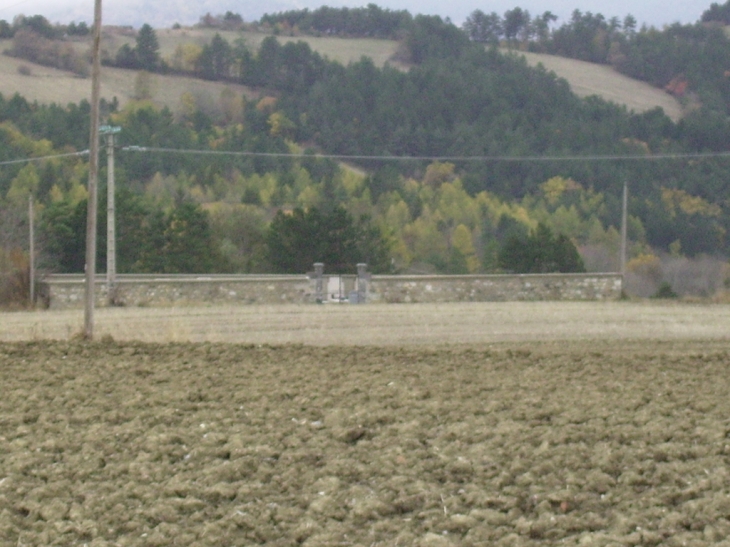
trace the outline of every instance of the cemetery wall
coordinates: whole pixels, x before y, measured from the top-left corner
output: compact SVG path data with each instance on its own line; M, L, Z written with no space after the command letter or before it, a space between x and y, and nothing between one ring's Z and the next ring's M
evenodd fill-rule
M95 285L96 306L153 306L238 304L242 305L303 304L322 302L373 303L411 303L567 300L588 301L620 299L622 292L622 276L618 274L475 275L453 276L429 275L371 275L361 270L360 275L330 276L316 272L305 275L213 275L207 276L185 275L119 275L110 294L105 276L98 276ZM84 308L85 280L82 275L49 275L40 282L39 299L50 309Z

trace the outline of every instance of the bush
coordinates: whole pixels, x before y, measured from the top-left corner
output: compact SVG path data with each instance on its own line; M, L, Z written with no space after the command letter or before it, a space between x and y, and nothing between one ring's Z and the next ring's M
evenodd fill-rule
M22 250L14 249L9 252L0 248L0 307L9 308L25 307L28 304L30 283L29 274L30 271L28 257Z
M72 44L45 38L30 30L22 29L15 33L13 40L13 47L8 51L9 55L39 64L73 72L78 75L84 77L88 76L88 64L85 59L76 52ZM21 71L22 66L17 70Z
M665 281L660 284L658 289L652 298L659 299L673 299L678 298L678 294L673 290L671 284Z

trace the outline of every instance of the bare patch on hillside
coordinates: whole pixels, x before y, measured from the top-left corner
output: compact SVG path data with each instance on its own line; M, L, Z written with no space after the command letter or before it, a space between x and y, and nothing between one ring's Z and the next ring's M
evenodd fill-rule
M549 55L523 52L516 53L524 56L530 65L535 66L542 64L547 70L552 71L558 76L568 81L574 93L581 97L597 95L608 101L627 106L628 110L640 113L658 107L662 108L668 117L676 122L683 116L683 110L679 101L663 90L656 88L645 82L633 79L617 72L610 67L567 58Z

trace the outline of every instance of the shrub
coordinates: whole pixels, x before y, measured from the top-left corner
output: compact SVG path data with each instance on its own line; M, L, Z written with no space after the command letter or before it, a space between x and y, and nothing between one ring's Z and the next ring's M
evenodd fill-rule
M678 298L678 294L673 290L671 284L665 281L660 284L658 289L652 298L659 299L673 299Z
M15 33L13 40L13 47L7 52L12 56L30 61L39 64L73 72L84 77L88 75L88 64L75 50L72 44L55 40L50 40L30 30L22 29ZM22 66L17 70L21 71Z
M27 255L22 251L18 249L14 249L9 251L0 248L0 307L11 308L23 307L27 305L30 285L29 272L29 263Z

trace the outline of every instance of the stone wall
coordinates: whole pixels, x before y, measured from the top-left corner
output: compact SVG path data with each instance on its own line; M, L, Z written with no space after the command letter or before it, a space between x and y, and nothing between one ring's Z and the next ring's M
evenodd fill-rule
M577 301L616 300L622 296L622 276L618 274L554 274L526 275L476 275L454 276L373 276L368 285L367 300L393 303L404 302L479 302L502 301L548 301L552 300Z
M97 306L117 305L122 306L161 306L207 304L239 304L243 305L288 303L301 304L321 302L382 302L386 303L445 302L475 302L533 300L614 300L620 298L622 290L622 278L619 274L478 275L456 276L372 276L361 270L359 276L318 276L319 272L303 275L214 275L206 276L184 275L118 275L112 299L108 296L106 280L102 275L97 278L95 296ZM40 297L50 309L83 308L85 281L83 275L49 275L41 283Z
M119 275L113 293L113 298L109 298L105 276L97 277L95 288L95 300L97 306L115 305L120 306L160 306L206 304L266 304L315 302L315 280L304 275L280 276L213 275L209 276L179 275L162 276L158 275ZM79 308L84 306L85 278L80 275L50 275L43 280L41 294L47 306L52 309Z

